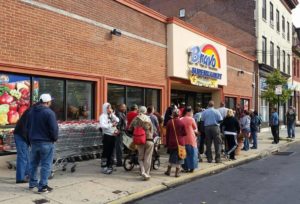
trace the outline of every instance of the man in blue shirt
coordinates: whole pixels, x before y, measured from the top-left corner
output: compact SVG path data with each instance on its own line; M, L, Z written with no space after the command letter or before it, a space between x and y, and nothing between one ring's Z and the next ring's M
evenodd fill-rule
M212 152L211 148L212 142L214 142L215 152L215 159L216 163L220 163L221 161L221 151L222 139L220 133L220 129L219 125L220 123L223 119L219 111L214 108L214 101L210 101L208 107L202 114L201 120L204 122L204 126L206 138L206 150L208 162L211 163L212 161Z
M278 144L279 142L279 119L278 115L277 110L278 109L274 108L273 107L271 116L270 121L271 130L273 137L274 141L271 143L275 144Z

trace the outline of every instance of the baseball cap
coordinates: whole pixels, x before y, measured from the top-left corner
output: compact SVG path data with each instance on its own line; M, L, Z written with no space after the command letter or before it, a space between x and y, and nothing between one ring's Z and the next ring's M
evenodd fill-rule
M53 100L53 99L50 94L42 94L40 97L40 101L44 103L48 102Z

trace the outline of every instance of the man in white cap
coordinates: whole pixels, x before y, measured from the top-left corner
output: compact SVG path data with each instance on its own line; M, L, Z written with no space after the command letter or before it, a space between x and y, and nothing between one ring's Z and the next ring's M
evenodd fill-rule
M52 167L54 150L54 142L56 142L58 138L58 126L55 113L50 109L52 98L50 94L41 94L39 104L33 107L28 114L28 123L27 125L28 129L28 133L31 146L31 156L30 160L31 166L31 172L29 185L29 189L32 190L37 187L39 193L46 193L54 190L48 186L48 176L50 175ZM38 183L37 173L37 169L40 163L41 167L40 172L40 180Z

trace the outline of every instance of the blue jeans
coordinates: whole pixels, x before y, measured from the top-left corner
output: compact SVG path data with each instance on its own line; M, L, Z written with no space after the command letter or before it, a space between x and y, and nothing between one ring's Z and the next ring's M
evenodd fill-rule
M20 181L24 181L26 176L29 176L30 170L30 156L29 145L28 145L23 137L19 135L15 134L14 137L17 151L17 155L16 174L16 182Z
M294 139L295 135L295 124L293 123L288 123L287 125L287 129L288 137L293 137Z
M54 145L53 143L45 142L42 142L38 143L34 143L32 144L31 153L31 175L29 185L29 187L37 187L40 189L45 186L48 185L48 178L51 172L52 168L54 149ZM41 165L40 174L40 180L38 184L37 171L39 164Z
M253 147L256 148L257 148L257 131L251 131L251 135L253 140Z
M243 149L247 151L248 151L250 147L249 146L249 137L248 136L250 132L250 130L246 129L244 130L242 130L242 132L244 136L244 145Z

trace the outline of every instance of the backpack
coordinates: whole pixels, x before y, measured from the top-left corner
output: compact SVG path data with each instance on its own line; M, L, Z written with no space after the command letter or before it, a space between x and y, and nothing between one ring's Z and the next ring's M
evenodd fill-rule
M143 127L137 126L139 127L135 127L133 133L133 143L136 145L142 145L146 144L146 133Z

